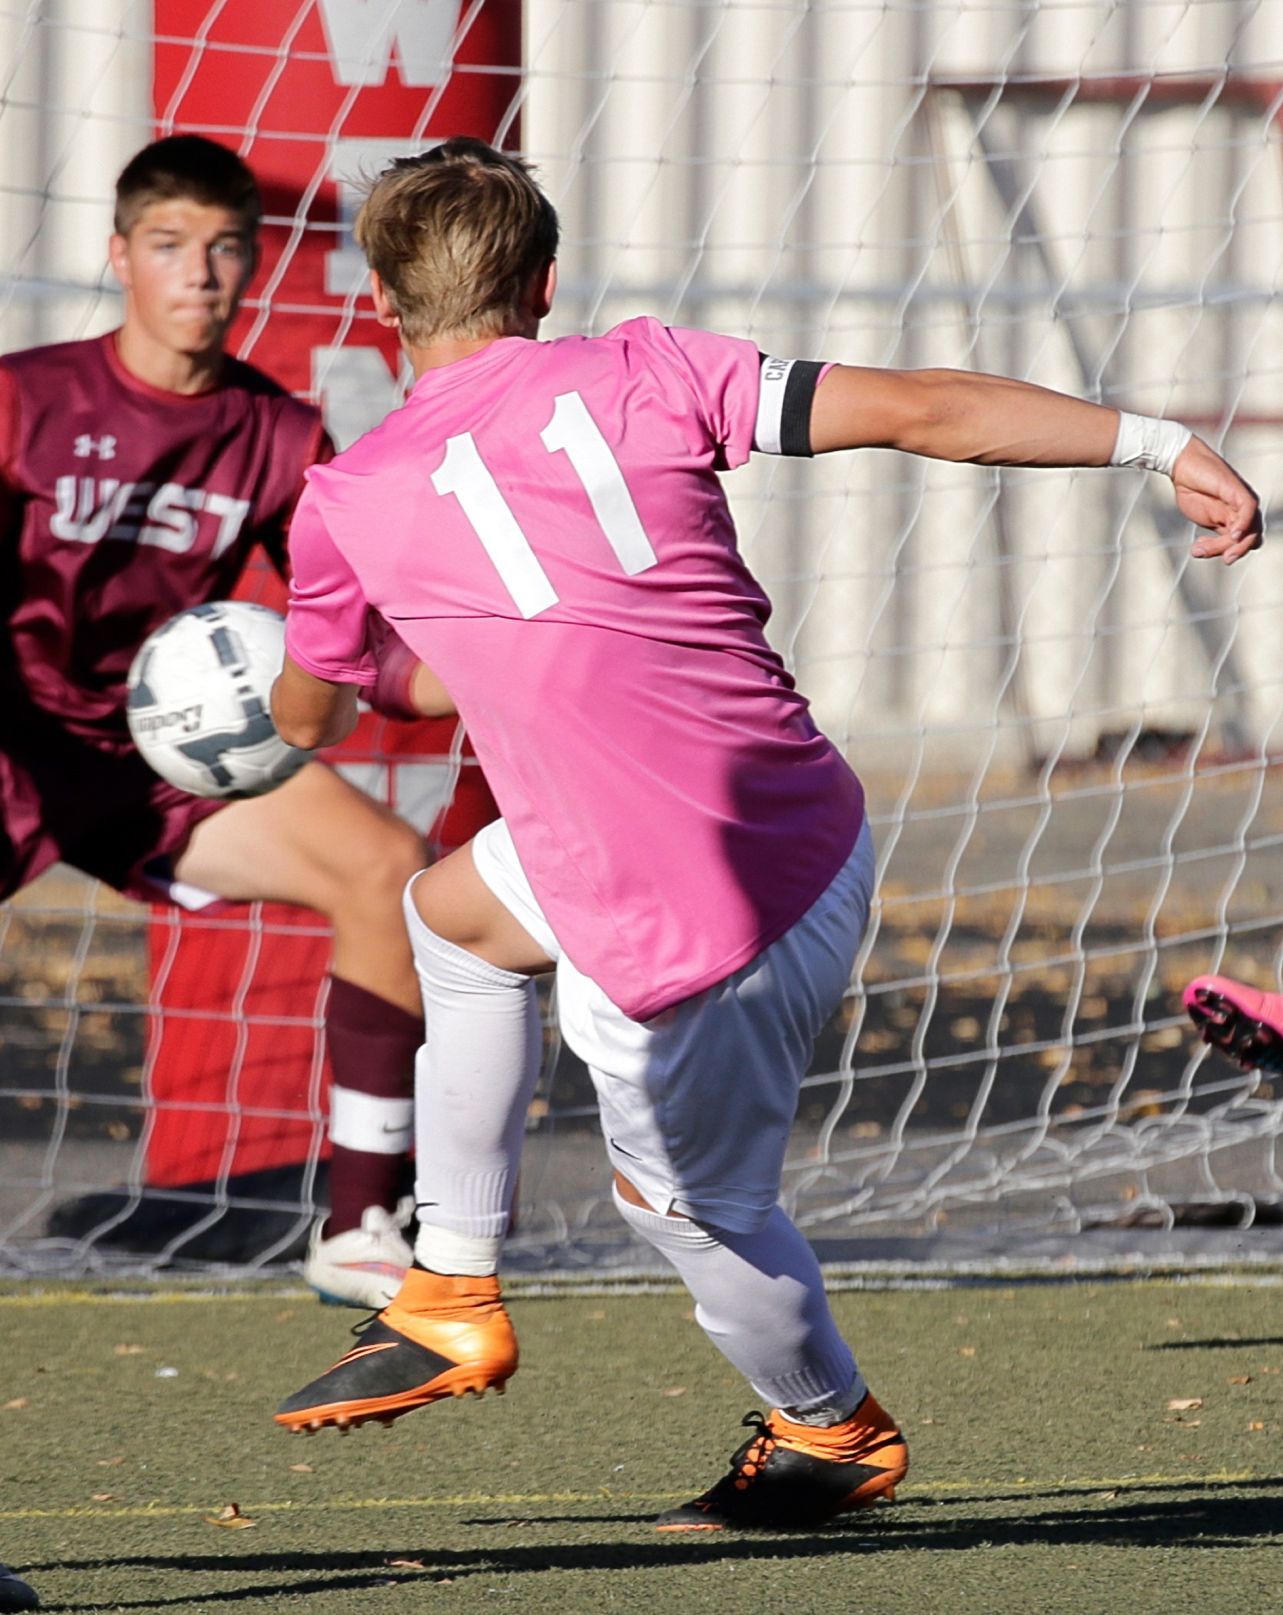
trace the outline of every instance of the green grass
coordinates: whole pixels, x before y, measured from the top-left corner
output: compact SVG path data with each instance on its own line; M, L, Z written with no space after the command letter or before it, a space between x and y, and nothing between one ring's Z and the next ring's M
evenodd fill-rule
M511 1609L561 1615L620 1610L662 1615L1032 1612L1241 1615L1283 1611L1283 1289L1258 1284L1147 1282L839 1293L834 1307L880 1397L903 1420L914 1464L899 1501L815 1534L664 1537L652 1531L650 1516L713 1480L741 1436L737 1421L754 1400L702 1338L680 1293L513 1298L524 1363L507 1396L434 1407L384 1429L291 1438L271 1425L272 1406L345 1348L347 1315L276 1286L212 1295L174 1289L129 1297L12 1285L0 1294L0 1557L29 1574L50 1610L307 1611L312 1615ZM252 1527L210 1523L232 1502Z

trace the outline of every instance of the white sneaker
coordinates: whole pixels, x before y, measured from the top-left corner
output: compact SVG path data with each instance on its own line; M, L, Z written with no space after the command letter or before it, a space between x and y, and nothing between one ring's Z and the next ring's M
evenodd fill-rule
M327 1303L381 1310L395 1297L413 1260L413 1250L400 1231L410 1226L414 1216L414 1200L407 1196L392 1213L378 1205L366 1208L359 1227L328 1238L322 1238L323 1219L314 1226L301 1276Z

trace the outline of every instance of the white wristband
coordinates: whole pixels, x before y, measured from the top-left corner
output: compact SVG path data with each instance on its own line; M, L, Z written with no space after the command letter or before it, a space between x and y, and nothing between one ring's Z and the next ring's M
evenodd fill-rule
M1118 467L1133 467L1160 472L1170 477L1180 454L1193 435L1190 429L1178 422L1120 411L1117 437L1109 464Z

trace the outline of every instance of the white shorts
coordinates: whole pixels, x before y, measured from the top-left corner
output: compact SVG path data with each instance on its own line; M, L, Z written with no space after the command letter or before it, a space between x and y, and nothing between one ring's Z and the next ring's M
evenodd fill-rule
M815 1039L841 1002L867 922L874 881L874 853L867 822L845 866L807 913L781 938L728 978L642 1023L631 1019L565 957L519 863L507 826L501 819L484 828L471 843L475 867L487 886L557 964L557 1009L565 1043L587 1064L596 1091L607 1149L612 1164L659 1213L673 1210L732 1232L753 1232L763 1224L777 1202L787 1140Z

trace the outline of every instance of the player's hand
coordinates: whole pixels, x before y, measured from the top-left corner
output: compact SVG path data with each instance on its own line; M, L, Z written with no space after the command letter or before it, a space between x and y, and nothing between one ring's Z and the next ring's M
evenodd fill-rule
M369 628L373 652L377 662L377 672L373 682L360 688L360 695L374 711L385 717L402 721L415 720L422 716L413 702L412 689L415 671L420 664L414 654L377 614L370 612Z
M1218 557L1228 566L1262 545L1263 525L1258 496L1228 464L1199 438L1194 436L1178 456L1172 475L1178 508L1190 520L1207 531L1195 540L1191 553L1198 558Z
M369 618L371 646L379 667L373 684L362 687L360 692L366 703L382 716L403 721L456 715L454 703L442 684L395 632L377 613L371 612Z

